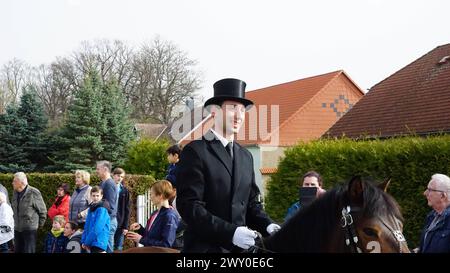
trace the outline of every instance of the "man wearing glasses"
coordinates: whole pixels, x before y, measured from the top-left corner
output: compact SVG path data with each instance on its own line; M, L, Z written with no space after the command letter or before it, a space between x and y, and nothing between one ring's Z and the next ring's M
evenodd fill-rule
M450 199L449 195L450 191L450 179L448 176L441 174L434 174L431 179L424 193L428 201L428 205L434 209L427 215L427 216L421 237L421 241L419 251L421 253L450 253Z

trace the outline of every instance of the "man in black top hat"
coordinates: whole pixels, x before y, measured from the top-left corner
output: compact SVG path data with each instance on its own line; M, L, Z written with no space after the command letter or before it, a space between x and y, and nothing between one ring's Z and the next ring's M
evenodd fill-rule
M205 103L214 119L214 127L210 130L199 140L194 141L185 146L181 154L177 172L178 189L177 208L187 225L184 235L184 252L228 252L241 251L250 247L255 244L256 230L266 236L281 228L271 220L263 210L261 204L258 200L259 190L255 182L252 156L249 151L234 141L234 136L240 129L245 119L246 108L250 107L254 104L244 96L246 83L237 79L224 79L214 83L214 97L209 99Z

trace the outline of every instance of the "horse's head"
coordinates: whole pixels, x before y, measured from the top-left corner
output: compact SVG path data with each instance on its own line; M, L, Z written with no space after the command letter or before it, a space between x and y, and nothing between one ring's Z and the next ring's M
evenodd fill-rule
M359 176L355 176L347 185L346 193L347 201L343 201L343 207L341 213L342 232L345 239L345 245L350 251L365 252L409 252L406 241L402 234L403 226L403 219L397 203L391 196L386 193L390 180L388 180L376 187L371 184L364 181Z
M403 220L397 202L386 192L387 182L381 185L381 189L356 176L344 185L331 190L307 207L301 210L282 226L281 230L265 240L265 247L269 250L277 252L409 252L408 247L402 234Z

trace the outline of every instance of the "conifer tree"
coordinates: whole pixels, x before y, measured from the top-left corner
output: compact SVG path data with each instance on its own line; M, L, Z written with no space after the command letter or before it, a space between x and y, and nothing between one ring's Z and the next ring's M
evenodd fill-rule
M102 142L102 135L106 130L106 123L102 113L102 102L101 93L102 85L100 79L96 73L88 73L81 87L76 91L74 99L68 110L65 125L62 129L58 139L58 143L61 148L56 153L55 162L59 170L72 171L76 169L92 169L96 161L101 159L101 155L104 149Z
M103 113L106 123L106 131L103 135L102 141L104 146L103 157L117 165L123 166L126 155L126 149L129 143L134 139L133 126L129 119L129 110L125 105L125 99L116 82L109 82L104 85L102 94L103 102Z
M25 132L26 122L18 116L18 107L13 104L8 106L6 112L0 115L0 172L6 173L8 172L27 171L31 170L27 168L30 164L27 159L27 155L21 145L23 133Z
M17 113L20 119L24 120L26 124L20 143L16 143L21 145L26 156L27 161L30 162L29 170L30 169L34 171L42 169L46 163L48 165L47 156L48 147L46 144L48 141L48 136L46 133L48 123L48 119L44 111L44 107L37 95L33 86L27 86L24 90Z
M15 105L9 106L6 113L0 116L0 171L4 172L31 171L39 170L46 162L46 153L47 149L46 145L47 137L46 133L47 125L47 118L44 113L43 106L36 94L33 86L28 86L24 88L19 107Z
M113 165L122 165L126 156L126 147L134 136L131 123L128 118L128 111L125 106L125 102L122 93L115 82L103 83L96 72L89 72L83 84L75 94L74 100L69 107L66 120L57 141L57 146L61 147L59 151L55 153L56 170L72 171L76 169L93 169L97 160L107 160L113 163Z

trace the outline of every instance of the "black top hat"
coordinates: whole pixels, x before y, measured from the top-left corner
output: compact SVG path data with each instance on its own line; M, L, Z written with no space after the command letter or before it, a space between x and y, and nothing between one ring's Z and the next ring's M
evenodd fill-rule
M242 103L246 107L253 104L253 102L245 98L245 90L246 84L243 80L228 78L217 81L213 86L214 90L214 97L210 98L205 102L204 107L206 107L213 104L217 105L221 105L223 101L229 100L236 101Z

